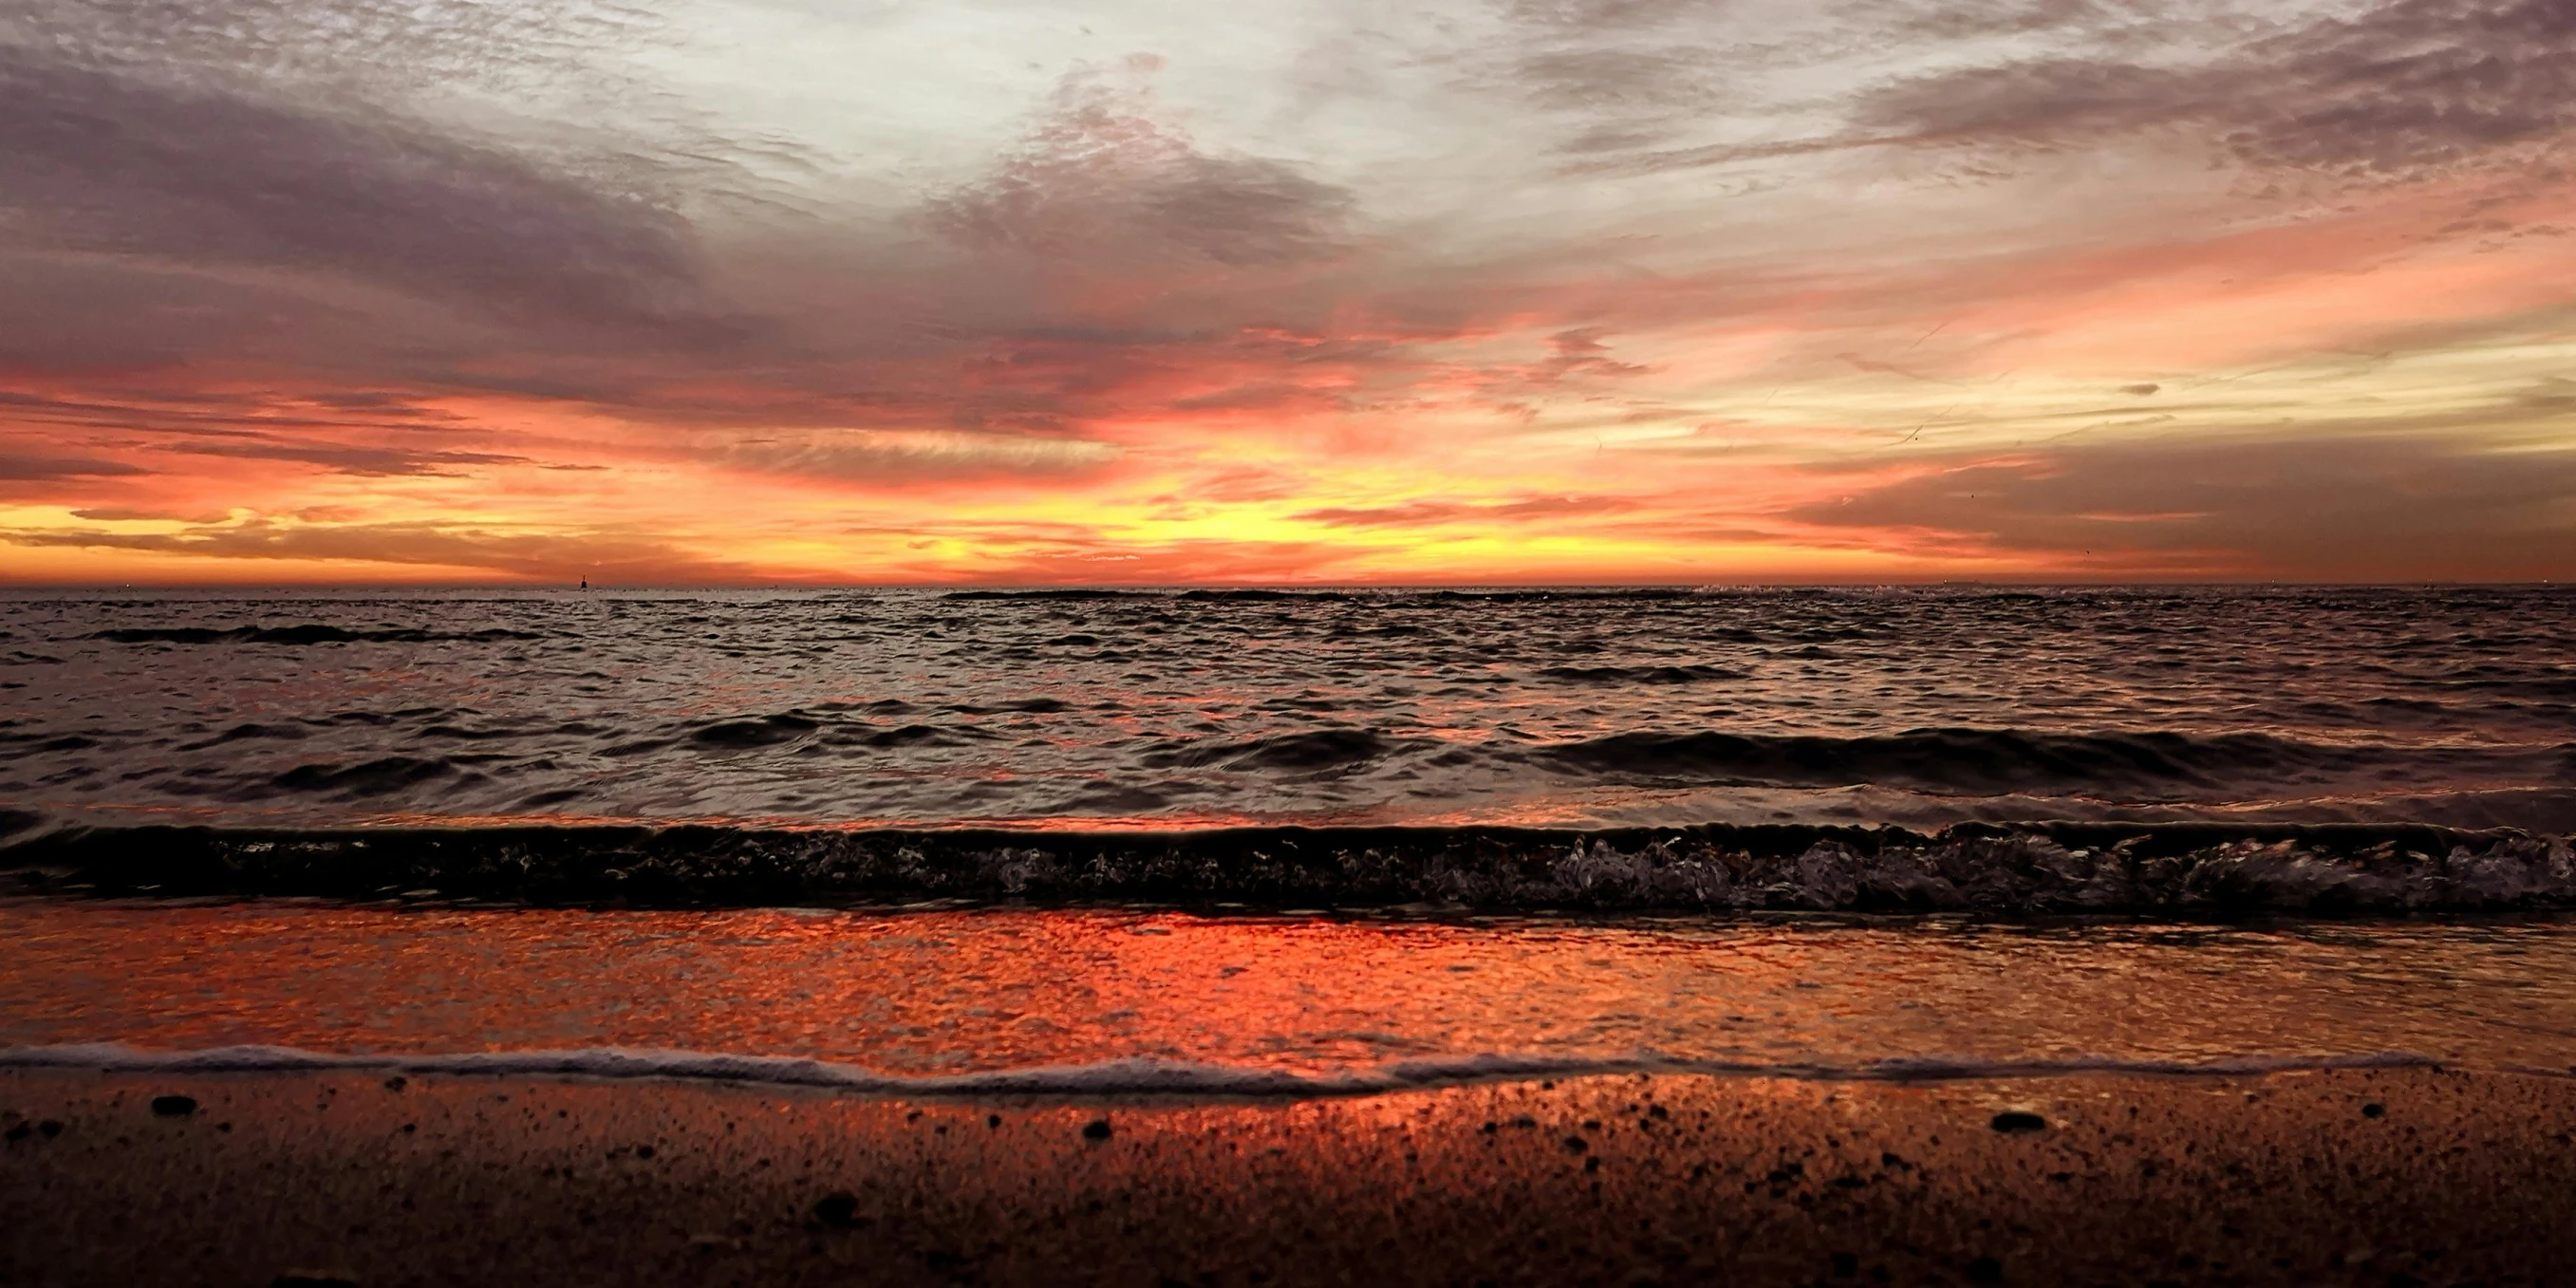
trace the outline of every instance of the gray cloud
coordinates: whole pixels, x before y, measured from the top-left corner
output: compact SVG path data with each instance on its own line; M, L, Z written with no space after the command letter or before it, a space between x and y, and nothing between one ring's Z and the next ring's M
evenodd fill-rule
M1059 93L1052 113L1020 150L984 180L931 201L921 216L928 227L965 246L1116 263L1190 255L1237 267L1288 266L1334 257L1346 251L1354 199L1348 191L1311 179L1279 160L1203 155L1184 137L1152 122L1132 102L1079 79Z
M1539 22L1534 53L1523 58L1522 91L1538 103L1586 112L1590 126L1560 145L1577 173L1675 170L1888 146L1971 154L1978 174L2019 154L2086 149L2157 133L2200 140L2216 155L2245 166L2354 179L2397 179L2520 153L2576 130L2576 11L2564 0L2388 0L2322 17L2287 19L2194 5L2144 5L2131 0L2026 0L1974 7L1882 0L1737 42L1704 25L1657 28L1667 43L1631 54L1626 22ZM1951 42L1968 60L1935 72L1898 78L1808 107L1840 106L1844 126L1790 138L1736 143L1689 143L1703 121L1658 104L1684 104L1726 75L1869 56L1888 47L1934 50ZM1659 67L1652 53L1688 54L1692 43L1714 51L1694 74L1688 57ZM2003 62L1986 51L2005 36L2034 51ZM1658 20L1707 10L1656 5Z
M1688 47L1594 47L1546 50L1528 55L1518 64L1517 79L1532 103L1552 109L1582 111L1610 111L1683 107L1704 102L1713 95L1711 57L1706 51Z
M16 18L0 18L0 38L16 28L52 47L98 59L165 64L177 62L312 81L363 80L370 84L471 82L507 85L540 76L559 87L567 70L592 66L601 49L650 42L662 27L644 8L611 0L514 0L504 5L475 0L263 0L18 0Z
M537 320L710 331L687 225L672 213L637 198L606 192L498 148L462 140L374 109L331 99L296 104L247 82L171 71L145 74L72 58L33 45L0 43L0 100L10 104L9 127L0 131L0 227L25 244L201 267L257 267L336 275Z
M2221 150L2248 164L2302 168L2350 176L2397 176L2559 136L2576 124L2576 9L2563 0L2397 0L2229 45L2215 57L2146 63L2122 56L2077 53L1957 70L1891 83L1861 98L1855 109L1856 136L1842 142L2043 148L2081 145L2114 134L2172 127L2204 132Z
M2202 442L2166 441L2071 447L1917 476L1788 513L1794 520L1834 527L1911 528L1942 535L1961 548L2152 558L2211 565L2212 572L2309 578L2440 578L2533 579L2576 575L2576 451L2499 451L2441 436Z
M1644 27L1663 24L1688 15L1720 11L1733 6L1730 0L1504 0L1501 7L1505 15L1515 21L1539 26L1579 30Z

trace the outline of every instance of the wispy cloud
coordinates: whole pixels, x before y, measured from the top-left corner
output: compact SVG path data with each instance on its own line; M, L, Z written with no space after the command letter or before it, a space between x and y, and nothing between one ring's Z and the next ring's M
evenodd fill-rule
M1207 154L1182 133L1149 117L1140 90L1119 91L1088 74L1069 78L1029 137L988 176L928 202L921 219L940 234L977 250L1010 251L1110 270L1178 256L1199 257L1233 267L1287 266L1329 258L1345 251L1354 199L1351 193L1302 174L1285 162L1252 156Z

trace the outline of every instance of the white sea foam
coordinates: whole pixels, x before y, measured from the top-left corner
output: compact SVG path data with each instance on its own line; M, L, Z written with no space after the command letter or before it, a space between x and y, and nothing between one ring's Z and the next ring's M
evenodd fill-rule
M115 1042L0 1048L0 1069L217 1074L363 1071L425 1075L693 1081L812 1088L881 1095L940 1096L990 1095L1323 1098L1492 1081L1521 1081L1645 1073L1831 1081L1948 1081L2104 1074L2169 1077L2251 1076L2298 1071L2437 1067L2432 1057L2404 1052L2303 1055L2250 1054L2200 1061L2081 1056L2036 1060L1980 1060L1935 1056L1895 1058L1848 1064L1714 1060L1648 1055L1607 1059L1493 1054L1440 1057L1319 1073L1274 1068L1142 1058L937 1075L905 1075L804 1058L616 1047L453 1053L332 1053L258 1044L163 1052Z

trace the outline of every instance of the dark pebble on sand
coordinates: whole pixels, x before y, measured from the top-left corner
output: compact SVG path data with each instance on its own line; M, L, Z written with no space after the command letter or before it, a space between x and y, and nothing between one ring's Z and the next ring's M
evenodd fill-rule
M1086 1125L1082 1130L1083 1137L1088 1140L1099 1141L1110 1139L1112 1133L1111 1124L1105 1119L1096 1119Z
M386 1078L383 1084L386 1089L399 1092L405 1089L407 1085L407 1079L403 1076L398 1075Z
M1002 1123L1001 1117L997 1114L993 1114L987 1116L987 1123L988 1129L998 1129Z
M846 1228L854 1223L857 1209L857 1201L855 1196L845 1191L837 1191L826 1195L815 1203L812 1210L814 1217L823 1224L837 1228Z
M32 1124L22 1121L10 1127L5 1134L5 1139L10 1142L17 1142L27 1138L35 1132Z
M2038 1114L2021 1111L2006 1111L1995 1115L1990 1122L1994 1131L2009 1134L2019 1134L2043 1131L2047 1125L2045 1119Z
M60 1136L64 1129L64 1124L58 1120L44 1120L38 1124L38 1130L47 1140Z
M172 1094L159 1096L151 1101L151 1110L156 1116L169 1117L180 1117L192 1114L198 1107L198 1102L190 1096Z
M2386 1112L2383 1105L2376 1102L2364 1104L2361 1113L2368 1118L2379 1118Z
M2001 1282L2003 1275L2003 1269L2000 1262L1992 1256L1981 1256L1969 1262L1966 1268L1967 1277L1974 1282L1987 1283Z
M1831 1254L1832 1274L1838 1278L1851 1278L1857 1276L1859 1269L1857 1254L1845 1251L1838 1251Z
M279 1274L271 1282L271 1288L357 1288L357 1280L353 1275L329 1271L289 1270Z
M1564 1139L1564 1147L1571 1152L1578 1153L1585 1152L1588 1148L1588 1142L1581 1136L1570 1136Z

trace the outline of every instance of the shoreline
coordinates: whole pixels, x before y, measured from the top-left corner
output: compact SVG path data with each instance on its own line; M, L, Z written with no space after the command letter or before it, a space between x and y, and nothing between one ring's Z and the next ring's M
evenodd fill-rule
M1932 1082L1838 1082L1660 1072L1488 1081L1322 1099L984 1094L923 1097L697 1082L332 1071L249 1073L0 1069L0 1202L26 1217L0 1230L0 1281L53 1285L471 1282L513 1277L565 1282L1178 1283L1468 1282L1523 1283L2536 1283L2554 1280L2576 1248L2565 1214L2576 1147L2576 1083L2564 1078L2385 1067L2196 1077L2088 1073Z

